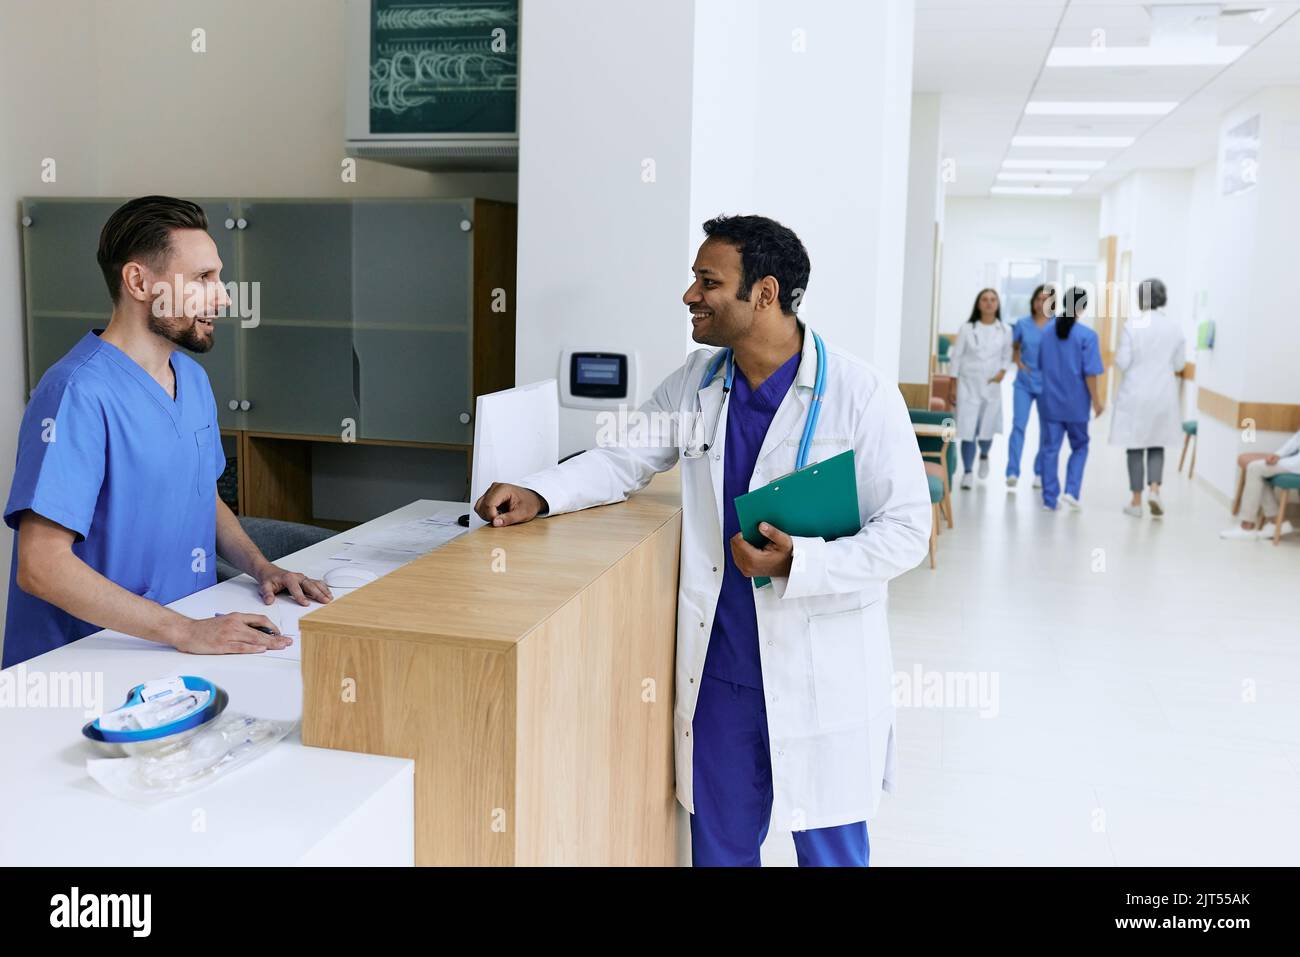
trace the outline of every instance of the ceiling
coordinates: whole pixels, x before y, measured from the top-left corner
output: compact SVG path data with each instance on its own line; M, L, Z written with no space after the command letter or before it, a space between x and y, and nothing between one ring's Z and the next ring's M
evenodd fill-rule
M1300 0L1221 3L1217 43L1250 48L1228 65L1060 68L1044 65L1052 46L1089 47L1103 34L1106 47L1149 45L1152 31L1151 7L1169 4L1163 0L916 0L914 91L940 94L943 156L955 161L955 179L946 186L949 195L987 196L1005 159L1095 159L1107 162L1085 182L1069 184L1075 196L1095 195L1136 168L1196 167L1215 155L1220 117L1242 99L1267 86L1300 84ZM1163 116L1048 116L1024 114L1029 100L1178 101L1178 107ZM1013 135L1136 136L1135 143L1123 149L1011 147ZM1033 187L1033 181L1001 184Z

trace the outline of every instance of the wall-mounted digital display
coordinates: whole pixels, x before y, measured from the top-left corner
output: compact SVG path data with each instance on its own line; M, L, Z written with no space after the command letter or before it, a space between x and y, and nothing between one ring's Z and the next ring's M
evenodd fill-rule
M626 355L606 353L575 353L570 358L569 392L573 397L588 398L626 398L628 394L628 361Z

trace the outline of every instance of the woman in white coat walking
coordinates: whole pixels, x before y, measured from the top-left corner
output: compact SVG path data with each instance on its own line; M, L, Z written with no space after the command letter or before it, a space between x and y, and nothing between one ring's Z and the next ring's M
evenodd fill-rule
M960 330L950 360L950 371L958 380L957 403L957 430L963 464L962 488L969 489L973 484L972 472L977 441L980 453L979 478L986 479L989 469L988 457L993 437L1002 432L1002 381L1011 363L1012 337L1010 328L1000 319L1000 298L995 290L986 288L977 295L969 319Z
M1186 362L1185 338L1178 324L1163 311L1168 298L1165 285L1159 278L1142 281L1138 294L1139 315L1124 324L1114 366L1123 373L1116 395L1109 443L1127 449L1127 462L1132 498L1123 511L1135 517L1142 517L1142 489L1148 488L1147 503L1154 518L1164 514L1160 494L1165 446L1176 444L1182 433L1178 381Z

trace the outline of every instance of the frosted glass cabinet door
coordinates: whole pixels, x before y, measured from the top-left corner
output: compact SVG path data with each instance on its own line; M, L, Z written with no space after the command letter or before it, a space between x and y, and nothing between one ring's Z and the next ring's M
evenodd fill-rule
M217 405L219 427L226 429L243 429L241 413L229 408L229 402L240 399L238 376L241 329L239 316L234 313L236 309L247 306L241 299L231 306L230 315L216 319L213 348L204 354L188 353L201 364L207 373ZM228 289L233 282L237 293L239 281L235 235L237 228L236 203L232 200L210 199L195 199L207 215L210 234L216 244L222 264L221 279Z
M238 231L241 281L260 283L260 317L256 327L242 329L245 423L248 430L334 436L344 429L343 419L357 419L351 313L352 257L352 205L350 201L243 201L240 207L246 226Z
M100 232L108 218L122 202L112 199L90 201L27 199L22 204L23 227L22 231L26 288L28 379L29 389L34 389L43 373L93 328L105 328L111 316L112 305L106 283L96 260Z
M105 281L95 258L103 225L125 199L66 200L28 200L23 203L25 265L27 277L29 383L33 389L42 374L90 330L107 326L113 308ZM235 427L230 413L225 410L223 394L236 392L235 374L237 366L235 338L238 322L224 319L218 321L215 347L207 354L188 353L205 367L218 402L222 427ZM209 230L223 262L222 281L229 281L235 264L235 245L224 223L233 213L234 201L199 199L209 219Z
M472 204L461 200L404 200L399 202L358 200L353 209L353 335L356 351L360 411L359 432L361 438L463 444L472 442L473 427L467 418L475 411L472 393L471 284Z

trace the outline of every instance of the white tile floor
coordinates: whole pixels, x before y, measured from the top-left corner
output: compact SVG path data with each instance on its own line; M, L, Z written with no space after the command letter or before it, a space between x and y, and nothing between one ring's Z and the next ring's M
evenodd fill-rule
M1135 519L1120 512L1128 493L1123 451L1107 446L1108 418L1094 424L1080 512L1044 512L1027 476L1013 493L1005 488L1006 435L994 441L990 478L968 491L954 490L956 528L940 535L937 571L919 566L891 586L891 627L896 671L989 672L997 675L996 714L983 718L975 707L899 707L898 729L900 785L870 824L872 865L1298 865L1300 856L1300 632L1294 609L1300 568L1300 534L1272 543L1221 541L1216 535L1231 519L1218 496L1176 470L1178 449L1167 450L1164 520ZM763 851L766 864L795 863L789 835L773 833ZM1023 468L1028 474L1038 437L1032 423Z

